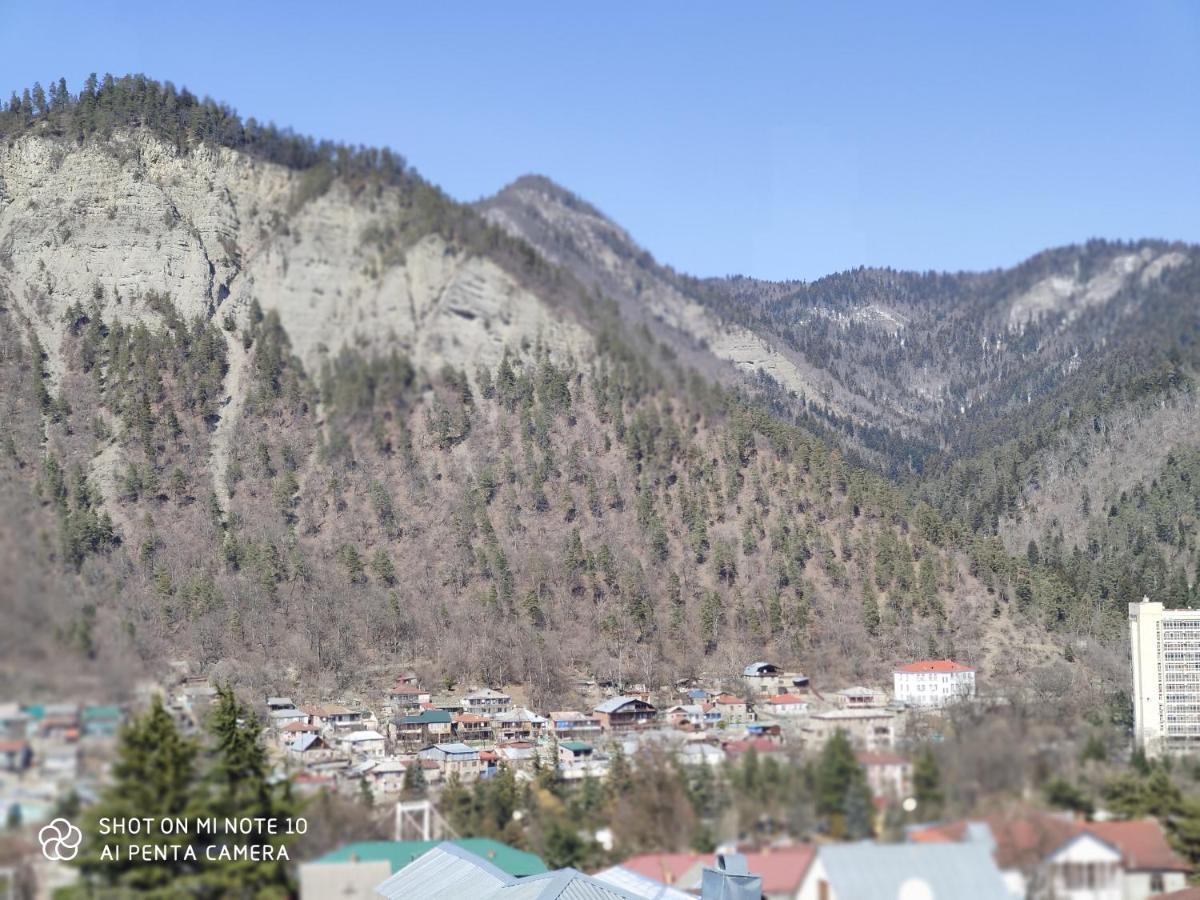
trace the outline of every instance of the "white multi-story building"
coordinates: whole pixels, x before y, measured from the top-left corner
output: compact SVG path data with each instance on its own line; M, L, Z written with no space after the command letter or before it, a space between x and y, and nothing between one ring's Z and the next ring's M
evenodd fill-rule
M1135 740L1148 756L1158 756L1164 753L1200 749L1200 610L1165 609L1161 602L1150 602L1147 597L1142 603L1129 603Z
M951 703L975 696L975 669L950 660L922 660L905 665L894 670L894 698L896 702L915 707L939 708Z

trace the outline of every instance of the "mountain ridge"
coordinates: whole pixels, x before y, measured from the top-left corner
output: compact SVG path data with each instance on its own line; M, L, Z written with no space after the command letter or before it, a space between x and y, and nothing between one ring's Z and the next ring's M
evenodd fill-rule
M1095 573L1071 556L1095 517L1068 521L1043 555L1020 552L1021 523L1004 524L1039 498L1043 468L1088 411L1115 417L1173 399L1190 409L1193 252L1170 245L1085 245L1030 262L1026 275L876 277L857 270L809 284L691 279L659 264L594 207L539 176L522 178L471 208L452 202L391 153L345 150L244 124L227 111L139 79L100 82L42 112L11 107L0 115L0 313L9 321L0 358L14 435L0 463L6 509L20 511L0 543L9 558L32 558L5 653L39 671L56 652L115 669L178 654L246 681L350 681L366 667L417 663L432 677L528 682L547 700L570 693L563 673L576 670L653 684L699 667L729 669L760 655L851 678L879 677L899 657L958 654L997 676L1026 673L1068 654L1090 672L1089 691L1119 682L1120 597L1138 584L1172 584L1195 555L1194 533L1184 529L1184 548L1130 565L1106 555ZM1086 302L1006 332L1007 346L981 350L976 312L1070 268ZM903 373L946 360L950 399L979 390L981 412L952 411L947 396L925 401ZM1132 255L1113 295L1093 303L1086 286ZM1038 383L1037 415L1003 408L1031 378ZM1188 496L1147 494L1178 520ZM929 311L958 297L963 307L947 325ZM1101 443L1087 452L1134 455L1141 445ZM1114 497L1120 520L1139 528L1136 505ZM1095 358L1071 364L1074 339L1096 348ZM45 597L59 624L49 630L34 597ZM491 651L480 655L461 636L481 633ZM1110 360L1124 365L1111 386L1100 381ZM1079 415L1056 420L1060 399Z

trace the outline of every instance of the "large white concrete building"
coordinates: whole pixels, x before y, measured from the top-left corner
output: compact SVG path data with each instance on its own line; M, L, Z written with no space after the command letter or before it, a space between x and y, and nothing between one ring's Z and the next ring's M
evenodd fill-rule
M1167 609L1159 602L1129 603L1135 740L1149 757L1171 752L1194 751L1200 749L1200 610Z
M939 708L956 701L973 697L975 693L975 669L950 660L924 660L905 665L894 670L894 699L898 702L913 707Z

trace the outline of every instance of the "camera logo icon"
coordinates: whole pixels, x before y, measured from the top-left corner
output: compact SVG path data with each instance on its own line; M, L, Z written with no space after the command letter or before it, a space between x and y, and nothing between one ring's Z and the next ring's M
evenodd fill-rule
M78 853L82 840L81 830L64 818L56 818L38 832L38 839L44 856L47 860L66 862L73 860Z

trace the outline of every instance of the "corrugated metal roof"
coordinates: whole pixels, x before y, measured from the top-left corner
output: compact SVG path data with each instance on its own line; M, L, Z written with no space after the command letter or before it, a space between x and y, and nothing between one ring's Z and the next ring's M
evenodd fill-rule
M622 889L644 900L695 900L695 895L681 891L620 866L614 866L596 874L593 878Z
M443 843L402 868L374 889L377 894L389 900L461 900L468 897L480 900L493 894L498 888L513 883L514 879L485 860L449 843Z
M639 896L571 869L564 869L517 879L483 859L447 841L439 845L398 871L375 888L375 893L389 900L494 900L642 900Z
M929 900L1011 900L1011 896L986 846L977 844L880 844L864 843L821 846L817 853L836 896L866 900L896 900L903 886L921 883L927 888Z
M639 896L614 885L609 884L570 868L565 868L544 875L525 878L499 889L479 900L640 900Z

